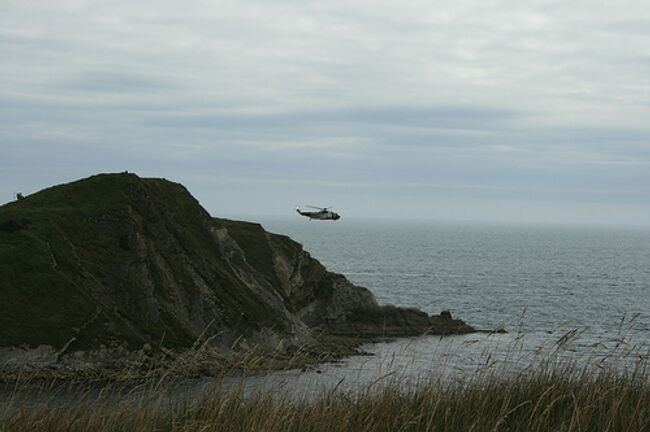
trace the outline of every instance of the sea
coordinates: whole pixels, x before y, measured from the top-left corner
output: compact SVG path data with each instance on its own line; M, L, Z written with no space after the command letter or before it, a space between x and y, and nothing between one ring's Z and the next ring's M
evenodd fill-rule
M248 379L245 387L251 392L283 388L309 396L329 388L352 390L396 380L406 385L432 379L461 380L492 371L497 375L538 368L543 364L571 364L580 368L634 368L641 364L645 367L650 356L650 227L539 225L399 220L343 219L336 221L311 221L300 218L256 218L268 231L290 236L329 270L345 275L349 280L372 291L380 303L418 308L432 315L445 310L485 333L442 337L424 336L369 343L361 347L368 355L354 357L304 370L278 372ZM507 333L489 332L502 329Z

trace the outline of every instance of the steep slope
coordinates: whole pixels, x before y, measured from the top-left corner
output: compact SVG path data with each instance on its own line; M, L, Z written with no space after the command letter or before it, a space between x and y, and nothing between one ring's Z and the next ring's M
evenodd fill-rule
M413 308L401 308L389 305L380 306L371 292L366 288L354 285L342 275L328 271L296 242L286 236L266 232L260 224L222 219L215 219L224 226L241 247L250 264L274 286L282 297L288 310L311 328L331 334L358 337L393 336L417 335L426 333L445 334L470 332L474 329L459 320L452 319L448 313L432 316Z
M379 307L373 295L365 288L353 285L344 276L328 271L305 251L300 244L285 236L266 232L259 224L221 219L215 220L225 226L230 234L241 247L250 264L273 285L282 297L287 309L310 327L325 326L329 323L344 320L349 311L360 309L374 309Z
M212 218L182 185L161 179L142 179L132 173L98 175L71 183L46 189L0 208L0 346L36 345L45 344L61 347L72 340L76 349L93 348L111 341L137 348L148 342L175 348L189 347L201 335L209 336L213 345L227 348L240 337L274 347L280 342L295 346L314 342L314 329L343 334L414 334L436 325L436 320L420 312L395 308L379 307L369 290L353 285L342 276L328 272L296 243L286 237L267 233L260 225ZM436 332L470 331L462 322L445 319Z

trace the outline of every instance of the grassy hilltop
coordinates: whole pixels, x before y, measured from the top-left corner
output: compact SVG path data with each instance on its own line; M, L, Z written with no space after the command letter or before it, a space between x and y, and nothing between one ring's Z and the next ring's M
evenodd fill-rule
M60 348L71 342L73 350L95 348L103 344L125 344L135 349L146 343L164 344L168 348L189 347L202 335L209 337L214 345L228 347L239 337L276 346L279 341L296 346L314 342L314 330L348 335L417 334L429 331L444 333L472 331L460 321L428 316L415 310L379 306L369 290L353 285L341 275L331 273L288 237L268 233L258 224L217 219L208 214L182 185L162 179L143 179L131 173L98 175L71 183L52 187L0 207L0 346L34 346L45 344Z

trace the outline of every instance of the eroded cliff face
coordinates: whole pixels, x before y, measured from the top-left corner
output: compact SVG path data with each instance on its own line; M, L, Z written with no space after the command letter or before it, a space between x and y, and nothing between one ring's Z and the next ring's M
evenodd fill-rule
M287 309L309 327L325 326L329 323L345 320L350 311L358 309L373 309L379 307L375 298L368 289L354 285L342 275L328 271L296 242L285 236L266 232L260 224L220 219L215 220L226 226L230 234L244 249L244 254L254 268L268 280L281 295Z
M466 333L475 330L471 327L447 314L432 316L413 308L402 308L389 305L379 305L375 297L368 289L353 284L342 275L328 271L296 242L285 236L266 232L261 225L247 222L215 219L227 228L230 234L242 248L250 264L272 284L281 295L288 310L303 322L313 331L345 336L358 337L406 336L410 335Z
M72 344L72 349L88 349L112 343L138 348L145 344L175 348L189 347L199 338L225 350L238 341L244 340L274 348L279 345L294 347L317 342L314 335L321 332L358 336L373 335L419 334L427 330L440 333L471 331L469 327L448 319L440 321L415 310L379 306L369 290L351 284L344 276L329 272L297 243L286 237L266 232L260 225L212 218L182 185L160 179L142 179L132 174L106 174L47 189L0 208L0 346L47 345L59 348Z

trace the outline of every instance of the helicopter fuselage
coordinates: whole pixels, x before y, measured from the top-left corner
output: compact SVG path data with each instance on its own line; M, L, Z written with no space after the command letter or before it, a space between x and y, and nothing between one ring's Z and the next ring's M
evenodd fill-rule
M299 208L295 210L301 215L307 217L311 220L332 220L336 221L336 220L340 219L340 215L335 212L327 210L322 210L314 212L306 211L301 211Z

